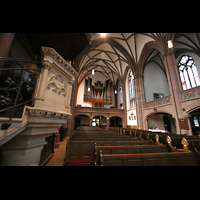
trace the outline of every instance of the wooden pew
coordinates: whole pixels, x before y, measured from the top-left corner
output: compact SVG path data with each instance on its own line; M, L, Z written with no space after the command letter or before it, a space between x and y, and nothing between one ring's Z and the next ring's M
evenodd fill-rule
M92 141L97 140L101 141L108 140L123 141L136 141L139 139L129 138L105 138L107 137L97 138L94 137L90 138L71 138L70 141Z
M188 140L189 146L189 148L191 151L194 150L195 147L200 153L200 140Z
M177 152L157 153L152 153L132 154L103 154L100 150L100 165L103 166L200 166L200 165L194 152Z
M118 141L114 140L100 141L99 140L89 141L71 141L71 139L68 143L67 151L66 153L66 157L64 161L64 165L73 165L73 163L90 162L90 163L94 162L94 147L95 143L100 146L109 146L130 145L148 145L150 141L146 140L135 140L137 141L132 140L128 140L122 141L123 140Z
M192 150L194 149L192 148L197 148L198 151L200 151L200 138L197 136L190 136L183 134L179 135L175 134L162 133L155 133L151 132L152 133L144 132L143 132L142 136L143 138L147 137L147 133L149 135L149 139L153 141L153 143L156 143L156 137L155 139L156 134L159 136L159 142L163 144L167 144L166 140L169 135L171 139L171 142L172 146L173 146L180 150L181 149L183 149L183 145L181 143L182 139L184 138L188 141L189 145L189 149Z
M169 152L169 147L168 149L167 145L162 145L158 146L154 145L130 145L112 146L97 146L95 143L95 166L99 166L100 152L100 151L104 154L127 154L144 153L154 153Z

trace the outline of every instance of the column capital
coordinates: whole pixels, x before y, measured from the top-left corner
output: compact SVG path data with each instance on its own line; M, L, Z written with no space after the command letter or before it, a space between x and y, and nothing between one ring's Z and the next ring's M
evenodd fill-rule
M73 86L74 85L74 81L69 81L69 84Z
M52 62L49 60L43 60L42 62L42 66L46 69L50 70L52 66Z

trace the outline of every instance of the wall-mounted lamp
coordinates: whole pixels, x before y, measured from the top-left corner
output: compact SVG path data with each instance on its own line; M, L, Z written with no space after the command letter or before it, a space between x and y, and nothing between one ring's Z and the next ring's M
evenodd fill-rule
M115 90L115 94L117 94L117 90Z

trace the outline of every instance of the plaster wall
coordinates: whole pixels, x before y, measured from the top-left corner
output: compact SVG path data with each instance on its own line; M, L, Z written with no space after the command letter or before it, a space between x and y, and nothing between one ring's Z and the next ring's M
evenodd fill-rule
M144 74L144 84L145 98L146 102L153 100L154 100L153 92L154 93L162 93L166 96L171 94L170 93L167 78L165 74L161 68L157 65L154 63L150 63L145 67Z

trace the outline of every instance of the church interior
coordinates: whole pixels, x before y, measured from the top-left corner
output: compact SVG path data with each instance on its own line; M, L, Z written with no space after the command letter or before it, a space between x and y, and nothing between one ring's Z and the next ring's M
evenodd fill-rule
M0 166L133 166L200 165L200 33L0 33Z

